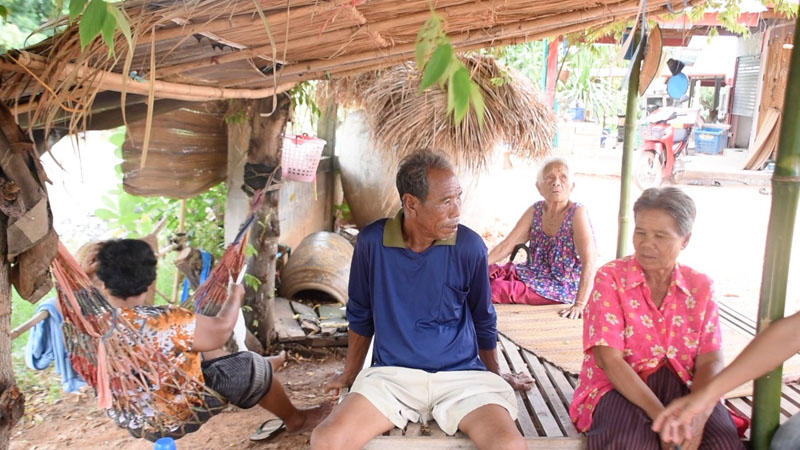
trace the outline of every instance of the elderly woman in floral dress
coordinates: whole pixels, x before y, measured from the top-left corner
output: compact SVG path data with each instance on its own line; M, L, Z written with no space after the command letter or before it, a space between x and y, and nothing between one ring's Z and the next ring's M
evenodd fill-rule
M587 432L587 449L635 449L639 450L673 448L651 430L652 422L669 402L707 384L723 367L718 309L709 277L677 262L680 252L688 244L695 215L695 206L691 198L676 187L646 189L635 204L634 255L613 261L600 268L585 312L584 333L584 360L579 383L569 412L579 431ZM692 425L695 430L694 438L681 442L681 450L710 449L742 449L734 423L725 407L718 402L714 408L696 419Z
M543 163L537 175L536 188L545 199L530 206L507 237L490 252L488 258L493 302L538 305L563 304L567 307L560 312L562 316L577 319L581 317L584 305L588 299L595 268L595 245L586 207L569 199L574 186L571 172L566 161L561 158L550 158ZM528 242L531 254L531 264L516 264L509 262L503 266L497 264L510 255L515 245Z

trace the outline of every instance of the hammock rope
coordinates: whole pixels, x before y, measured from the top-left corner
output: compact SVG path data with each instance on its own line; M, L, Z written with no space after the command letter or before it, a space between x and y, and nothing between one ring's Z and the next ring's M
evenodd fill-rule
M52 264L59 301L64 317L63 329L66 345L73 367L97 391L98 407L106 409L119 426L126 428L136 436L154 440L166 436L179 437L196 429L225 406L226 402L222 397L189 374L143 337L137 326L110 304L59 240L57 254ZM227 286L230 275L240 273L244 264L249 229L256 220L253 212L241 228L236 239L227 249L206 280L183 307L208 316L216 315L227 298ZM254 195L250 210L257 211L264 198L264 189Z

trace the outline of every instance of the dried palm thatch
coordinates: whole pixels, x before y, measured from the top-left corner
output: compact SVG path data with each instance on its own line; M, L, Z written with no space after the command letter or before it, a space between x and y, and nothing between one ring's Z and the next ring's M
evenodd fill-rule
M115 57L109 57L108 48L98 38L82 52L77 21L70 24L62 18L59 23L65 31L24 53L12 53L0 58L0 98L17 114L30 115L24 122L31 128L48 128L54 123L67 124L71 131L81 129L92 112L98 92L110 91L123 93L117 108L130 102L127 94L147 104L151 122L154 99L193 101L265 97L286 89L299 81L342 76L398 64L413 57L416 33L430 16L430 0L203 0L128 0L120 3L130 24L134 50L129 52L126 40L120 33L115 36ZM526 0L436 0L435 11L447 19L447 34L458 51L466 51L562 35L632 17L644 8L649 16L668 12L667 4L655 2L643 3L638 0L569 1L541 2ZM667 0L674 10L687 7L685 0ZM707 1L689 0L689 6Z
M477 54L463 57L463 61L472 74L472 79L480 87L485 103L484 125L480 125L475 111L470 111L462 122L456 126L451 115L447 115L447 93L438 87L419 93L420 76L414 65L408 64L333 80L320 93L321 101L333 100L339 103L363 108L366 112L372 140L379 151L398 159L420 148L430 148L446 152L457 164L472 167L482 167L498 143L505 142L517 156L538 159L549 154L556 129L556 119L552 110L539 99L540 93L530 80L514 70L503 67L491 57Z

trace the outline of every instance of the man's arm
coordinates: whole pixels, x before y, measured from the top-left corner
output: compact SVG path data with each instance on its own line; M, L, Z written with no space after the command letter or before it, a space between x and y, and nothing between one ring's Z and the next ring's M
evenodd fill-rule
M339 389L351 386L364 364L372 338L363 336L351 330L349 332L348 347L344 371L336 374L326 385L324 391L327 392L335 390L337 395Z
M199 352L203 352L215 350L220 348L225 344L232 334L238 316L245 290L243 284L230 284L228 288L228 295L226 300L216 317L212 317L196 314L196 320L194 341L192 345L192 351Z
M351 386L362 367L374 333L374 322L371 298L370 262L367 238L361 238L357 243L353 254L348 289L347 317L349 325L348 347L344 371L336 374L326 385L324 392L335 390L337 394L340 388Z

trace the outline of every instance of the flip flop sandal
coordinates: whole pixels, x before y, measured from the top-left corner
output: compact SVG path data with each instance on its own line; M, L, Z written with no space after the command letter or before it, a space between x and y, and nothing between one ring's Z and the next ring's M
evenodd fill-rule
M284 422L278 418L268 420L263 423L254 434L250 436L250 441L261 441L273 439L275 437L286 429Z

